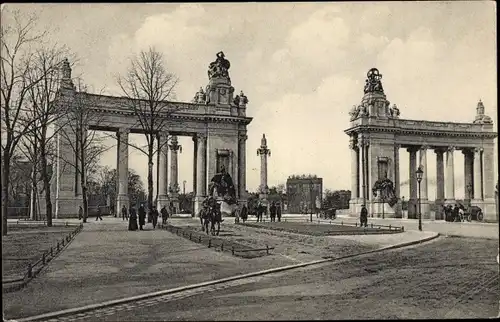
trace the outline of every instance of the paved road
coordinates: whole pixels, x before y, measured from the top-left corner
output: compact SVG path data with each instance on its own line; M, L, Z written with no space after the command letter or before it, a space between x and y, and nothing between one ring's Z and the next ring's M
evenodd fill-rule
M339 263L327 263L314 268L305 268L271 275L233 284L228 287L207 289L177 296L173 295L99 310L57 320L109 321L209 320L338 319L410 319L443 318L485 318L499 315L499 285L497 255L497 241L481 239L442 237L435 241L424 245L346 261Z

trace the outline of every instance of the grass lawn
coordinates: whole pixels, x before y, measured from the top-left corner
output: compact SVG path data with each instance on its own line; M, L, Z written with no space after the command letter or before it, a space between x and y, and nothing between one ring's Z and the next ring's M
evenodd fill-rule
M319 224L300 222L285 222L268 222L248 223L242 224L253 227L284 231L308 235L317 236L363 234L388 234L397 233L401 232L393 229L382 228L360 227L335 224Z
M30 225L8 225L9 232L7 236L2 236L2 263L3 269L2 276L2 280L20 278L26 271L29 262L35 262L40 259L44 251L49 251L51 247L56 247L58 241L60 241L77 227L70 226L57 226L49 227L38 225Z

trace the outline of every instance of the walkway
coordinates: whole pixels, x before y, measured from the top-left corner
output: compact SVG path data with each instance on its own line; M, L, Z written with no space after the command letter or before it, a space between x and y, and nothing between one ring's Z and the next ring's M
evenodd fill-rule
M294 262L281 256L267 256L257 260L242 259L226 254L209 250L204 246L191 242L186 239L160 229L153 230L150 223L145 231L127 231L128 224L120 219L105 216L103 221L91 220L84 225L84 229L60 255L53 260L43 272L20 291L3 295L5 318L29 316L70 308L176 287L292 264Z

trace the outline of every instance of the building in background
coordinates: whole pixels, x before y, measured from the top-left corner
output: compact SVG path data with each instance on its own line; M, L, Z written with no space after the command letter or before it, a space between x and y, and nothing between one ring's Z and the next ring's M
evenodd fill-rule
M287 199L287 213L308 213L313 212L317 204L321 205L322 203L323 190L322 179L314 175L293 175L288 178L286 183Z

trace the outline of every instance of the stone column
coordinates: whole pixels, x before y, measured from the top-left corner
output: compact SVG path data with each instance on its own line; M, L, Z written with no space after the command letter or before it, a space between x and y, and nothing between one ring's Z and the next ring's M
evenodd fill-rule
M349 146L351 151L351 199L355 201L358 197L359 181L359 163L358 150L356 144L355 138L351 137Z
M159 148L158 150L159 154L158 171L158 182L159 180L158 189L158 194L157 209L160 210L164 205L169 206L168 199L168 133L164 132L158 135L158 144Z
M366 170L365 164L366 160L365 150L364 145L365 147L365 138L361 136L358 136L358 140L357 144L358 148L358 170L360 178L360 185L359 194L360 204L365 204L366 202L366 184L367 186L366 178L366 174L365 170ZM358 208L355 213L359 213Z
M418 211L417 199L418 197L416 173L417 165L417 154L416 156L417 149L414 147L412 147L407 149L410 155L409 162L409 178L410 176L409 186L410 194L408 202L408 219L415 219L417 215Z
M267 199L266 188L268 187L267 184L267 162L268 156L272 155L271 154L271 150L267 148L267 140L265 136L265 134L263 134L263 136L261 140L261 145L259 149L257 151L257 155L260 155L261 159L260 184L260 199Z
M175 214L179 209L179 203L178 194L180 190L178 182L178 155L179 151L182 151L181 147L178 143L177 136L172 136L169 146L171 152L170 157L171 155L171 167L169 193L169 199L175 209L172 210Z
M400 183L400 168L399 151L402 145L398 144L394 144L394 187L396 196L398 199L397 204L395 208L395 218L402 218L402 204L401 200Z
M435 199L436 208L435 219L440 220L444 219L442 211L442 205L444 205L444 201L445 197L444 192L444 180L445 182L444 174L443 149L439 148L434 150L436 154L436 201Z
M238 187L239 185L238 194L240 200L244 200L245 203L247 198L246 193L246 141L248 137L246 134L240 134L238 140L239 138L238 145Z
M498 221L498 214L496 213L495 196L495 187L498 176L495 173L494 164L495 166L494 147L492 139L492 144L483 144L483 155L482 159L483 171L483 205L482 207L484 215L484 220L489 222L493 222Z
M196 138L197 142L196 144L197 148L197 154L196 159L197 163L196 168L197 172L196 177L197 188L196 186L195 209L195 213L199 213L203 201L207 194L207 157L207 138L205 134L197 134Z
M428 196L428 174L429 170L427 167L427 152L428 146L424 145L420 147L419 154L419 166L422 166L423 174L422 179L420 183L420 202L422 218L425 219L430 219L430 210Z
M473 198L475 202L480 201L483 199L482 194L482 171L481 158L481 154L483 150L482 148L475 148L474 150L473 161Z
M117 166L118 182L118 186L117 203L115 211L119 214L123 205L124 205L128 208L129 207L128 184L128 143L129 129L120 128L118 132L118 162Z
M469 204L472 198L472 194L473 191L472 186L472 169L473 165L471 161L472 161L471 151L468 149L463 149L462 152L464 156L464 202L465 200Z
M194 211L195 207L195 198L197 194L196 192L197 190L197 155L198 153L197 148L198 148L197 144L197 140L196 136L192 136L193 144L193 192L193 199L192 206L193 212L192 216L193 216L195 215Z
M456 202L454 192L455 192L454 179L454 160L453 155L455 147L451 146L446 149L446 163L445 198L445 204L455 204Z

